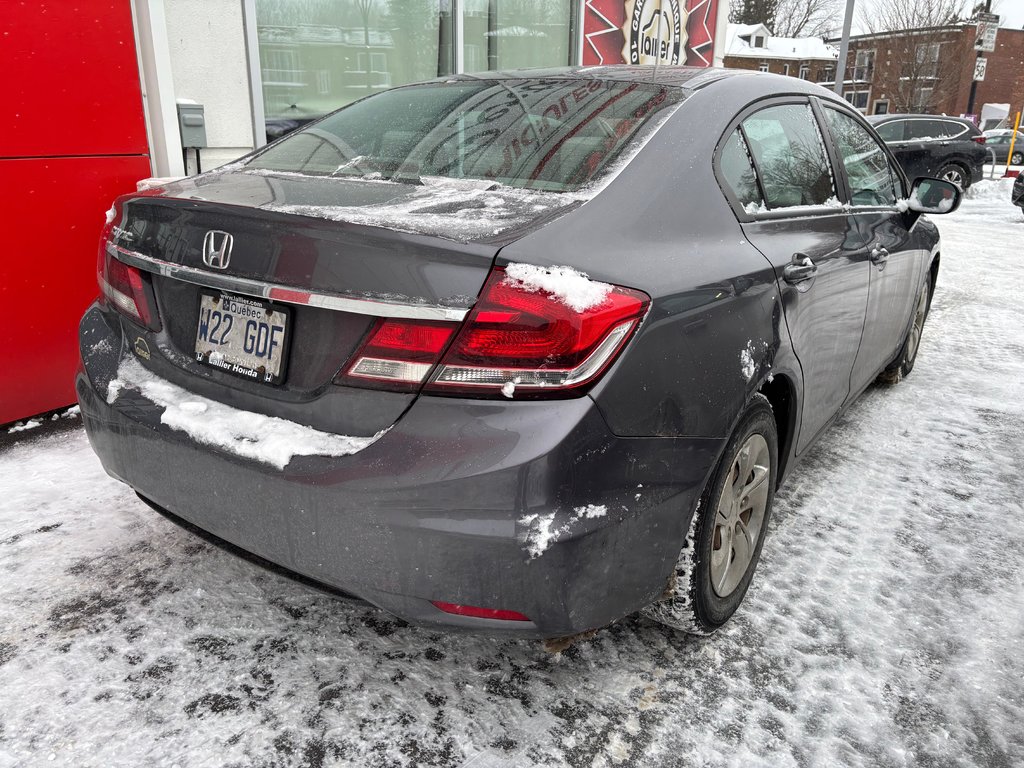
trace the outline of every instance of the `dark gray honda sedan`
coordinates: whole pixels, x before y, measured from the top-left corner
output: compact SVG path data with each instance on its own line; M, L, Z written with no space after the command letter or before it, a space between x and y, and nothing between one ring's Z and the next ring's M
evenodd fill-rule
M449 78L370 95L219 170L116 200L100 245L100 299L82 318L77 391L90 440L106 469L159 511L223 543L414 622L549 638L585 633L640 610L676 628L712 632L734 613L751 581L767 528L775 489L820 433L877 377L894 382L912 369L940 262L938 231L922 214L954 210L961 195L949 182L921 179L911 187L873 131L842 99L795 78L700 69L616 67L497 73Z

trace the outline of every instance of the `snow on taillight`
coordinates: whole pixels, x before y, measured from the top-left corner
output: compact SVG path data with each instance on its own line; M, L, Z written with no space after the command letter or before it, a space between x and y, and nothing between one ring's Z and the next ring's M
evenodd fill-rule
M569 394L594 381L603 373L622 349L648 309L651 299L641 291L590 281L586 276L563 267L546 270L526 265L509 265L508 270L494 268L475 306L426 387L426 391L440 393L503 394L510 397L519 394ZM561 290L563 285L571 286L569 293Z
M983 145L987 143L987 136L982 135L972 137L972 140L975 142Z
M408 391L417 389L437 362L457 327L453 322L382 319L375 325L354 357L352 362L336 380L340 383Z

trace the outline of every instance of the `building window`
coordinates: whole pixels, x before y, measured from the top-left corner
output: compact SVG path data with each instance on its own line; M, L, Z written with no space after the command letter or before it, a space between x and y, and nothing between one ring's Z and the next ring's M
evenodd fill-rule
M809 75L810 69L809 64L801 63L799 71L799 79L805 80L809 79Z
M933 107L933 101L934 87L918 86L913 90L913 99L914 103L909 111L916 112L929 112Z
M938 65L941 53L941 43L926 43L916 45L915 59L917 64L916 73L918 77L936 78L938 75Z
M331 71L329 70L322 69L317 71L317 91L318 95L325 95L330 93Z
M862 50L856 52L853 80L859 82L869 82L872 80L875 54L875 50Z
M754 42L753 47L758 48L764 48L766 39L764 36L759 35L754 37Z
M889 114L889 99L879 99L874 102L873 114L879 115Z
M830 65L818 70L817 77L817 83L835 82L835 67Z
M790 74L791 65L788 63L784 63L783 67L783 71L782 74L787 76L791 75Z
M759 66L759 71L764 72L769 72L769 65L767 61L762 61Z
M862 112L866 111L869 101L869 91L844 91L843 96L850 104Z

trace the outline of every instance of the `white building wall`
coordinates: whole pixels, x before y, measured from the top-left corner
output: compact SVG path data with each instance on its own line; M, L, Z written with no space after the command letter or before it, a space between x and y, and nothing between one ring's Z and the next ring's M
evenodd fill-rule
M253 149L252 109L242 4L241 0L163 0L167 38L173 76L174 95L176 99L190 99L204 105L208 148L202 150L202 169L207 170L231 161ZM190 150L190 174L195 172L194 159Z

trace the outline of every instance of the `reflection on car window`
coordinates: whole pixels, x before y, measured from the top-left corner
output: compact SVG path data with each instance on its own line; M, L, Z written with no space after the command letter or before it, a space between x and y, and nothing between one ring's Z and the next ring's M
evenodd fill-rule
M885 142L896 142L904 140L904 132L906 121L900 120L896 121L883 123L875 126L876 131Z
M850 116L832 108L825 108L829 129L841 155L851 191L851 204L856 205L895 205L896 199L891 169L885 153L866 129Z
M915 141L937 141L953 137L965 132L967 127L962 124L946 120L934 119L908 120L908 132L907 139Z
M763 188L767 206L771 210L803 205L821 205L834 201L836 194L831 172L817 125L809 104L789 104L765 108L744 120L741 127Z
M764 203L746 145L738 128L730 136L723 147L720 159L720 165L723 177L742 206L750 213L756 212L762 208Z
M285 137L248 163L248 168L309 174L414 182L425 177L472 179L556 192L573 191L600 175L630 143L642 136L657 116L682 101L682 91L646 83L556 78L548 79L460 80L397 88L363 99Z

